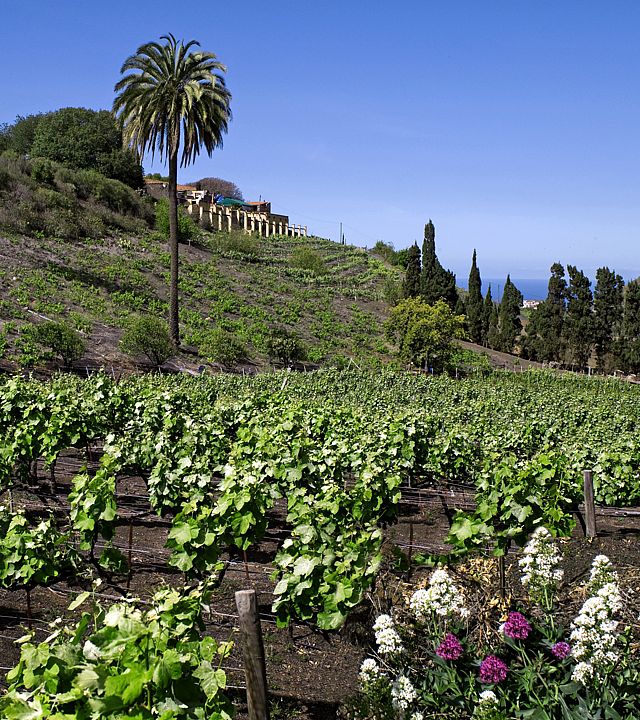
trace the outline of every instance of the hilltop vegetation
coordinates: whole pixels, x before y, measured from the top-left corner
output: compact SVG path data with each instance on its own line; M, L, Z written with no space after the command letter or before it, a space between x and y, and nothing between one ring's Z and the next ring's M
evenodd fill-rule
M83 335L88 348L85 360L116 366L128 361L118 345L125 327L137 315L166 319L169 258L165 237L153 230L154 210L152 203L118 181L108 179L94 170L72 170L52 161L30 160L6 154L0 158L0 320L3 357L25 367L41 364L44 352L33 340L30 327L46 319L65 322ZM212 234L193 227L193 242L181 245L181 318L184 343L198 349L202 355L193 364L207 360L227 362L229 347L235 347L235 362L241 359L260 364L266 363L276 335L287 334L298 342L309 362L343 362L350 357L367 365L389 357L390 350L384 339L385 293L392 295L399 281L399 271L362 249L340 245L318 238L260 238L235 234Z

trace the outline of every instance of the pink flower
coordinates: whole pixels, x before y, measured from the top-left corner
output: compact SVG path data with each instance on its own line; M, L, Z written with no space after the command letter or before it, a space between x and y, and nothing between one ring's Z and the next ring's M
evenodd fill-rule
M570 645L566 642L561 641L554 644L551 650L552 654L557 658L561 660L565 659L570 655L571 651Z
M507 622L503 625L503 631L506 636L512 639L521 640L525 640L531 632L531 626L524 616L518 612L510 612Z
M480 681L484 683L491 684L502 682L506 679L508 671L507 665L499 658L493 655L488 655L482 662L480 666L479 675Z
M463 648L457 637L451 633L447 633L443 641L436 650L436 654L441 658L448 661L456 661L463 653Z

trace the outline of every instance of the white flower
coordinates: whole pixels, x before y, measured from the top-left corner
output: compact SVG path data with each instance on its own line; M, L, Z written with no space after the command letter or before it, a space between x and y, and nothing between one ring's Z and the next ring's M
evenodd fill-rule
M373 629L375 633L375 637L379 653L383 655L388 654L397 653L402 650L402 641L395 627L393 620L389 615L384 614L379 616L374 624Z
M521 579L523 586L527 587L530 597L535 600L539 601L563 579L564 573L559 567L561 555L554 543L551 533L545 527L539 527L533 533L523 552L523 556L518 562L523 572Z
M596 591L608 584L617 583L617 574L614 570L611 562L607 556L601 554L596 556L592 562L590 577L588 585L588 589L592 592Z
M406 711L409 707L417 698L417 693L407 676L401 675L393 682L391 691L392 699L392 703L395 709L402 712Z
M424 716L422 712L417 711L413 713L410 715L409 720L424 720Z
M101 656L101 649L89 640L87 640L83 647L83 655L87 660L92 661L97 661Z
M380 668L374 659L370 658L366 658L361 665L359 676L361 682L365 684L373 682L380 677L381 673Z
M481 692L479 696L479 703L482 704L484 703L489 704L497 704L498 700L496 695L493 691L489 690L484 690L486 691Z
M572 676L573 680L586 685L603 670L607 669L618 661L620 653L618 646L619 637L618 632L619 622L615 617L622 607L622 600L617 582L611 580L617 576L606 556L598 556L593 560L589 589L596 592L584 602L578 615L573 622L570 638L572 645L572 655L578 662Z
M586 662L579 662L574 669L572 676L572 680L581 684L586 685L593 676L593 669L592 665Z
M445 569L436 569L430 578L428 588L416 590L410 598L409 605L418 621L423 622L434 616L445 619L455 616L461 619L465 619L469 616L469 612L464 603L464 596L452 581Z

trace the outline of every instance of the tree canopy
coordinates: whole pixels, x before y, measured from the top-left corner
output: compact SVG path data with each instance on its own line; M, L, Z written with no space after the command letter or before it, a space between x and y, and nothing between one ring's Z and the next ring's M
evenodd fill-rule
M151 42L141 45L134 54L126 59L121 68L122 79L115 86L116 95L113 108L121 125L125 142L141 156L158 152L160 159L168 162L169 237L170 265L169 331L173 344L179 345L178 273L179 266L177 186L178 160L179 154L182 166L193 163L203 147L210 156L221 145L231 117L230 103L231 95L226 86L224 76L226 68L213 53L201 51L197 40L179 41L171 34L160 37L162 42Z
M122 148L122 133L112 113L105 110L96 111L84 108L67 107L49 113L18 117L15 123L5 130L7 149L22 155L46 158L71 168L96 170L107 177L119 180L134 188L142 187L143 181L142 167L134 153Z
M453 339L464 337L464 316L455 315L445 301L439 299L433 306L425 303L423 298L405 298L393 308L385 326L387 337L397 344L399 358L403 361L425 369L430 367L437 371L444 369L453 351Z
M206 177L189 184L200 189L209 191L213 195L218 193L226 197L235 199L240 201L244 200L243 194L238 186L231 181L215 177Z

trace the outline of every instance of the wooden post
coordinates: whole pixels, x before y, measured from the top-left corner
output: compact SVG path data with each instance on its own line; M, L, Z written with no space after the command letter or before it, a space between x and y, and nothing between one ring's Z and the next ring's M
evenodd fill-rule
M242 645L247 691L248 720L269 720L269 712L267 698L266 670L263 640L257 606L256 590L243 590L235 593L236 604L239 616L239 625L242 641Z
M129 590L132 577L132 555L133 533L133 522L131 519L129 524L128 541L128 563L127 590Z
M506 595L506 585L505 562L505 556L501 554L498 558L499 586L499 595L501 599L504 599Z
M587 538L592 538L597 536L596 524L593 478L592 471L584 471L584 498L585 532Z

